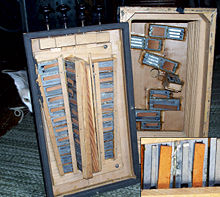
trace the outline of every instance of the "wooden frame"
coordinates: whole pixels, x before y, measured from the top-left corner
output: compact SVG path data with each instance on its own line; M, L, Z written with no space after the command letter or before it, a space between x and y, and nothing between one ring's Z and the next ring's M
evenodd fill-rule
M168 52L172 57L176 57L182 64L182 70L178 71L184 82L182 94L175 94L176 96L181 95L182 103L182 114L180 119L184 119L181 128L169 130L169 129L159 131L137 131L138 138L143 137L206 137L208 136L211 95L212 75L215 36L216 20L216 9L198 8L184 8L184 14L177 13L176 8L161 8L139 7L120 7L120 22L128 22L131 33L143 33L144 23L154 23L165 24L169 21L168 26L173 26L170 24L180 24L180 26L187 26L185 46L183 41L176 41L181 48L179 52L174 47L173 52ZM139 52L131 49L134 84L135 106L138 109L145 109L145 103L144 101L145 97L144 88L148 88L146 83L151 83L152 78L145 83L138 81L143 81L144 77L149 76L147 68L143 69L143 66L136 61L139 57ZM156 88L160 86L158 82L152 81L156 84ZM186 68L185 74L181 73ZM164 51L162 55L166 55Z
M45 183L46 192L48 196L67 196L74 194L74 196L87 196L98 191L101 192L136 183L139 181L137 148L136 137L135 121L134 110L132 75L130 58L128 24L122 23L120 24L114 24L57 30L24 34L25 47L28 61L28 70L38 137L40 151ZM104 62L112 60L114 81L113 85L114 93L114 143L114 156L106 159L104 143L105 143L100 122L103 118L101 112L101 107L100 91L108 92L108 88L102 89L99 80L100 67L98 67L99 62ZM62 146L62 143L69 140L72 161L68 160L73 168L67 168L63 162L57 140ZM74 94L71 88L74 84L77 92L77 108L78 119L73 119L76 112L72 111L70 103L75 101L69 96ZM63 106L56 105L56 108L50 108L49 102L56 101L59 97L63 98ZM57 138L53 133L61 132L67 129L68 131L67 137L63 138ZM81 160L77 160L77 151L76 142L79 141L76 135L80 137L80 142ZM64 118L60 116L54 119L51 113L55 113L60 110L65 110ZM44 86L48 79L53 83L58 79L60 85ZM51 97L49 93L55 91L59 92L61 88L61 96ZM65 120L68 122L61 124L66 126L58 127L53 125ZM51 69L55 69L50 76L44 74ZM68 72L74 74L75 78L67 76ZM79 127L79 131L74 130L76 123ZM68 66L67 62L74 66L74 70ZM119 138L122 134L125 138ZM121 106L119 110L117 106ZM79 167L81 161L82 166Z
M216 187L218 186L214 187L201 187L185 188L181 188L161 189L142 189L141 194L141 196L146 197L154 197L171 196L173 197L184 196L182 195L187 196L199 197L206 196L215 197L220 196L220 187ZM195 139L200 139L198 138L141 138L141 145L150 144L163 143L167 143L177 141L181 141ZM210 146L210 144L207 145ZM143 150L142 153L143 155Z

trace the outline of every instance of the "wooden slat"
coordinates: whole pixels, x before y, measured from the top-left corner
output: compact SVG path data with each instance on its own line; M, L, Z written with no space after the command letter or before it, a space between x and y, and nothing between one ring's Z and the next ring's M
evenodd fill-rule
M195 143L194 159L193 164L193 177L192 186L195 187L202 187L203 181L203 166L204 160L205 148L205 144L197 143Z
M98 150L98 146L96 129L97 121L95 114L97 114L96 111L97 107L96 106L96 100L95 87L93 75L93 71L92 67L91 56L89 56L90 60L90 64L86 66L86 74L87 74L86 78L86 82L88 87L87 91L88 105L88 123L90 126L90 137L92 153L92 162L93 172L99 172L100 170L100 162Z
M171 146L167 146L161 145L160 150L160 156L159 167L158 184L158 189L169 188L170 184L170 178L171 162L172 148Z
M86 73L85 62L81 60L82 61L76 61L75 64L76 78L77 84L76 82L77 88L77 92L78 112L78 117L79 127L80 139L81 143L80 144L81 152L82 166L83 178L88 179L92 178L93 177L92 170L92 163L90 139L90 135L87 120L88 122L88 114L87 116L88 108L88 104L87 106L88 101L87 94L88 86L87 88L86 79Z
M220 195L220 187L202 187L200 188L184 188L178 189L160 189L148 190L144 190L141 192L141 196L144 197L165 197L163 196L170 197L219 197Z

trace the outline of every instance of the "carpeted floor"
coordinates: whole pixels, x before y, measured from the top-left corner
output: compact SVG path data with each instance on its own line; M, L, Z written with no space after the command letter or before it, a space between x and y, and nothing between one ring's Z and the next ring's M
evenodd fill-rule
M35 197L34 196L38 197L45 196L43 180L37 143L34 125L33 118L29 113L21 123L13 128L3 136L0 139L0 196L3 197L30 197L28 196ZM212 96L210 118L210 124L209 137L220 137L220 68L220 59L215 61L213 81ZM135 185L100 194L95 195L95 197L109 197L113 196L134 197L140 196L140 188L139 183Z
M45 195L44 186L42 172L39 155L36 136L33 118L29 113L18 126L16 126L0 138L0 197L40 197L47 196ZM128 197L136 197L140 196L140 188L139 183L135 185L100 194L96 194L95 197L121 197L119 196Z

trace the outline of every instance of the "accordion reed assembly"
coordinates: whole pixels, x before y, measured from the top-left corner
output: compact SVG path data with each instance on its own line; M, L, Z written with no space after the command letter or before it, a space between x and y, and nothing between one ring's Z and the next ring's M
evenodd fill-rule
M114 24L42 32L30 33L24 35L25 44L28 61L29 76L35 115L40 150L43 169L45 177L47 195L61 196L71 194L83 194L88 195L98 187L103 187L99 191L124 185L136 183L138 179L138 158L136 138L132 76L130 57L129 42L128 25L125 23L121 24Z

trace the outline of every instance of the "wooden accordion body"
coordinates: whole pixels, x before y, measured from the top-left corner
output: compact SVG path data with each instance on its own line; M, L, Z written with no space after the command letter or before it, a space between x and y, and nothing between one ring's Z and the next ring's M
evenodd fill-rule
M132 80L127 77L131 76L130 60L129 52L124 45L128 44L128 28L126 24L114 25L108 25L43 32L26 34L25 39L26 50L28 59L29 73L39 140L44 172L46 177L46 185L47 193L52 195L59 196L81 192L98 187L121 181L121 184L126 184L125 180L129 183L135 182L137 175L137 166L135 166L137 151L136 143L131 140L136 138L135 128L132 128L131 124L134 119L134 111L130 110L133 105L132 92L128 93L128 89L132 84Z

